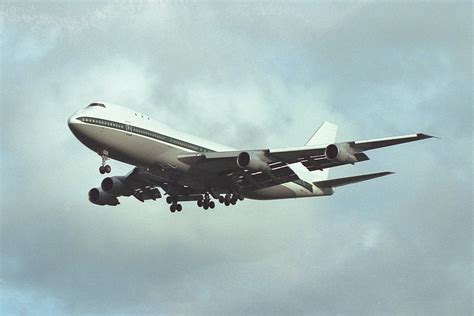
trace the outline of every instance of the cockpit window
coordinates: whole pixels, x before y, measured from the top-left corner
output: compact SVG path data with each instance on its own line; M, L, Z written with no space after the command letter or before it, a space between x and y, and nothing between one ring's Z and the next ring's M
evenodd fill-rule
M102 103L92 103L87 106L89 107L98 106L106 108L104 107L106 106Z

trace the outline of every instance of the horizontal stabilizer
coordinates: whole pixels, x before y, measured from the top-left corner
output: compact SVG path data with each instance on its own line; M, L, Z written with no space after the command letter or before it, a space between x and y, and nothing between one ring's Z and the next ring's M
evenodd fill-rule
M393 172L379 172L381 173L377 173L361 175L349 177L334 179L321 181L313 182L317 187L322 188L329 188L341 186L359 182L368 180L388 175L393 174Z

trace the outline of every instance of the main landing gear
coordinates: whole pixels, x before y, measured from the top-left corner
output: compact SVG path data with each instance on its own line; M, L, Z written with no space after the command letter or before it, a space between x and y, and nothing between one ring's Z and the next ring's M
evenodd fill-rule
M101 154L100 154L102 159L102 163L99 169L100 174L110 173L111 171L111 166L107 164L106 165L106 161L110 158L108 158L108 151L104 150L103 150Z
M231 193L233 194L219 195L218 199L219 203L224 204L227 206L234 205L239 201L245 200L243 194L239 193ZM202 208L205 210L214 209L216 205L214 201L212 201L209 192L199 196L197 200L197 206ZM170 195L166 197L166 201L170 206L170 210L172 213L176 212L182 212L182 206L178 200L178 196Z
M204 198L202 195L197 201L198 208L199 207L201 207L206 210L210 208L213 209L215 208L215 202L210 200L209 192L204 195Z
M244 198L243 194L239 193L231 193L233 194L219 195L218 199L219 203L224 204L227 206L232 205L230 204L234 205L240 200L241 202ZM206 193L204 196L197 200L197 203L198 207L202 207L206 210L210 208L212 209L216 206L214 201L210 201L209 193Z
M225 206L234 205L240 200L240 201L244 200L244 196L240 193L235 193L231 194L227 194L224 196L219 196L219 201L221 204L225 204Z
M170 210L173 214L175 211L180 212L182 211L182 205L178 203L178 200L176 196L168 196L166 199L166 201L169 205L170 203Z

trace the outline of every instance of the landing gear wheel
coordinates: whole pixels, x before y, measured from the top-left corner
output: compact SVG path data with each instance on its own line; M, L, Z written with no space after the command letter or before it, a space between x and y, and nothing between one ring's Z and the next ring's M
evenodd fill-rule
M205 209L203 210L207 210L209 207L209 206L206 202L206 204L204 204L203 208Z
M237 202L237 200L235 199L231 199L230 203L233 205L235 205Z
M225 206L229 206L230 204L230 202L226 200L225 203L224 201Z
M173 199L172 196L168 196L166 199L166 202L169 204L173 203Z
M110 173L111 171L111 167L108 165L106 165L106 161L109 159L108 156L109 152L107 150L103 150L98 154L100 155L102 159L102 163L99 169L100 174Z
M181 204L177 204L176 206L176 210L179 212L183 211L182 210L182 205Z
M209 207L212 209L214 209L215 205L215 202L214 201L210 201L209 203Z
M225 199L224 196L220 195L218 199L219 203L222 203L220 204L224 203Z
M244 195L241 193L238 194L238 199L241 201L245 200L244 199Z
M176 211L175 204L171 204L170 207L170 211L173 213Z
M197 203L198 207L202 207L203 205L203 201L202 200L198 200Z

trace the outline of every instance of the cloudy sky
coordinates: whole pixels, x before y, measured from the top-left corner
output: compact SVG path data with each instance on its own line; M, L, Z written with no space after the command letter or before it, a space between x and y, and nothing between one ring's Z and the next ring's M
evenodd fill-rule
M5 314L139 314L143 313L230 314L336 313L387 314L468 314L472 309L472 101L472 4L468 2L359 2L203 4L185 1L173 6L169 3L5 2L0 3L1 121L1 311ZM181 214L171 214L164 201L141 203L133 199L123 199L119 207L98 207L87 202L87 190L100 184L102 178L97 171L101 158L81 145L71 134L65 122L72 113L95 100L104 100L136 109L177 128L236 148L301 146L325 119L339 124L339 140L365 139L424 132L442 137L371 152L371 161L330 171L332 177L390 170L395 175L339 189L333 197L263 202L245 200L234 207L205 212L189 203ZM132 167L113 161L113 175L124 175Z

